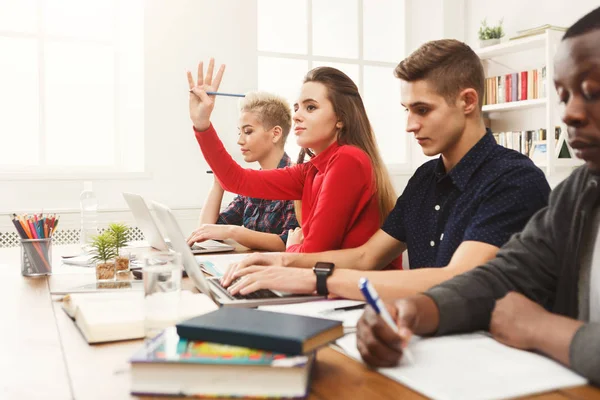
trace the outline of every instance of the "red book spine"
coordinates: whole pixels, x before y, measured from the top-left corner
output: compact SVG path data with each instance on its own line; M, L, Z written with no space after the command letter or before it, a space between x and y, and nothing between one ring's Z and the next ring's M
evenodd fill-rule
M527 71L522 71L521 74L521 99L519 100L527 100L527 91L528 85L527 87L528 76Z
M512 78L511 74L507 74L505 77L505 98L506 102L510 102L512 98Z

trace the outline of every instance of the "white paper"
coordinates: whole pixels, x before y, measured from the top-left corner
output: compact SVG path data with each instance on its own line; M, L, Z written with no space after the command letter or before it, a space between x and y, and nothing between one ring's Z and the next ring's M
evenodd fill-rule
M62 263L64 264L81 266L88 267L92 267L94 266L94 262L92 260L93 255L87 254L83 254L77 256L62 258Z
M586 384L587 380L554 361L541 355L508 347L481 333L455 335L436 338L422 338L414 337L409 346L414 359L412 363L402 360L399 366L392 368L380 368L379 372L433 399L446 400L501 399L527 395ZM350 357L360 360L360 355L356 347L356 335L347 335L336 342Z
M346 307L365 303L361 301L349 300L319 300L315 301L294 304L259 306L260 310L316 317L342 321L345 328L351 327L355 327L364 310L363 309L344 311L333 311L333 308Z

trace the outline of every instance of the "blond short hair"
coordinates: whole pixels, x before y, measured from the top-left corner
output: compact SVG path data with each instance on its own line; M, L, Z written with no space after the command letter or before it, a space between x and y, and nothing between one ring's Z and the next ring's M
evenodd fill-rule
M241 99L239 104L240 112L252 112L256 114L259 120L267 131L276 126L281 126L283 139L280 143L284 144L290 131L292 123L292 114L289 102L284 98L278 95L266 92L256 91L247 93L243 99Z

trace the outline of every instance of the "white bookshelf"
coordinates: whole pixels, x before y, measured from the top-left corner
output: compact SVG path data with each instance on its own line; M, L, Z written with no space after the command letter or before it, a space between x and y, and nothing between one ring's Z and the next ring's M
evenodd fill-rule
M493 46L475 50L483 62L487 75L491 76L519 72L533 68L546 67L546 98L534 99L483 106L483 111L486 117L490 118L492 130L497 131L494 127L495 123L501 126L513 126L513 131L530 130L541 128L546 129L547 151L545 158L536 162L539 167L544 169L547 177L551 183L556 183L553 178L563 177L572 169L583 164L583 161L575 158L569 159L560 159L556 157L554 134L556 125L562 127L562 135L566 135L566 130L560 118L559 101L552 83L552 77L554 73L553 60L556 50L564 32L553 30L546 30L543 34L509 41ZM488 73L495 69L503 72L497 73Z
M476 50L479 57L483 60L495 58L502 56L539 48L543 47L546 41L546 34L542 34L540 35L532 36L515 40L510 40L506 42L496 45Z
M517 101L483 106L483 113L498 112L516 110L532 108L541 107L545 107L547 104L547 100L546 98L536 99Z

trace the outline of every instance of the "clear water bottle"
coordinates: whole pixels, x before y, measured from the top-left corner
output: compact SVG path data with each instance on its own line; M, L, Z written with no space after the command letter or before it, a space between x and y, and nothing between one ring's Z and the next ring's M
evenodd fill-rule
M91 237L98 234L98 216L97 212L98 208L98 201L92 189L92 182L88 181L84 181L84 189L81 193L80 198L81 220L80 242L83 248L91 241Z

